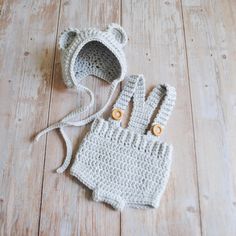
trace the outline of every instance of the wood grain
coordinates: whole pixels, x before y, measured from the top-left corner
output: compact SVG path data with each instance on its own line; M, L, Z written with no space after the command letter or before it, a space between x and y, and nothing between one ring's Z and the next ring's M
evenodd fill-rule
M28 1L0 0L0 229L0 235L67 235L148 236L153 235L164 236L181 235L227 236L236 235L236 155L236 71L235 67L236 55L236 3L232 0L225 1L209 0L99 0L55 0ZM167 82L177 88L177 105L161 140L174 144L174 152L171 177L158 210L142 210L126 209L121 213L102 203L96 203L91 200L91 191L70 176L68 171L62 175L55 173L56 168L61 164L65 155L65 146L58 132L52 132L35 143L31 139L38 131L59 120L76 107L88 103L88 98L82 93L78 95L73 89L67 89L62 81L59 54L56 43L58 34L67 27L85 28L91 26L102 28L113 22L121 23L128 35L129 39L126 51L128 62L129 74L144 74L148 92L158 83ZM89 113L96 111L105 103L109 86L103 81L89 77L83 83L95 92L96 105ZM76 149L90 126L79 128L68 128L67 132L73 140ZM108 109L104 116L108 117L110 110Z
M236 235L236 226L235 222L236 218L236 158L235 160L236 147L235 143L236 137L236 70L235 66L236 52L236 37L235 24L236 14L235 10L236 5L235 1L188 1L184 0L183 4L184 22L185 28L191 90L195 137L198 168L200 199L201 212L202 218L202 235Z
M31 139L32 135L47 124L50 91L51 87L51 77L53 65L55 38L55 32L59 7L57 1L51 1L3 1L0 5L0 76L0 114L1 118L0 127L0 148L1 152L0 161L0 235L36 235L38 231L41 195L45 142L45 137L35 146Z
M187 72L187 68L180 2L173 0L171 1L124 1L122 5L122 19L123 25L130 37L127 53L130 71L133 73L142 73L146 78L147 89L149 90L158 83L167 82L176 87L177 91L177 102L174 114L165 130L165 134L162 140L166 140L173 143L175 148L174 153L171 178L168 184L168 188L161 201L161 204L158 210L142 211L127 209L121 216L121 229L122 235L200 235L200 221L198 199L198 192L195 161L194 160L194 143L192 126L191 107Z
M91 199L91 192L68 174L57 175L54 171L61 163L65 155L65 148L60 137L57 132L53 132L48 135L47 151L44 178L44 183L40 231L40 235L120 235L120 213L103 204L94 203ZM61 6L61 13L59 23L59 32L70 26L71 27L84 28L92 26L103 28L113 21L119 23L120 15L120 1L86 1L82 0L80 1L62 1ZM57 52L57 57L54 75L53 92L50 109L50 124L60 119L73 109L78 105L85 105L88 101L84 98L84 94L77 95L76 91L67 89L63 83L61 77L61 67L59 61L59 56ZM96 98L96 106L93 112L103 105L106 102L109 85L97 79L87 77L83 84L89 87L94 91ZM76 148L88 130L89 126L86 128L67 128L69 136L74 140L74 147Z

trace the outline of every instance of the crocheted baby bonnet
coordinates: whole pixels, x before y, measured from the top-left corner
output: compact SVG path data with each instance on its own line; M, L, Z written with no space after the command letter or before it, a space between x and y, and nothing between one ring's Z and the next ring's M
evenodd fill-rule
M172 146L158 139L163 130L169 118L175 103L176 96L176 92L174 88L167 84L163 84L154 88L145 101L145 82L143 76L130 76L112 109L112 117L107 120L100 118L96 119L93 123L91 129L82 142L76 154L76 158L70 170L71 174L77 178L88 187L93 190L93 199L96 201L102 201L111 205L115 208L121 210L126 206L137 208L155 208L159 206L160 199L163 193L167 183L170 171L172 150ZM129 102L133 97L133 108L127 129L121 126L121 120ZM159 108L157 116L153 120L150 130L146 130L157 106Z
M54 129L60 128L59 129L65 141L67 149L67 152L65 160L62 166L56 170L58 173L62 173L69 165L72 154L72 145L70 140L63 129L67 126L82 126L92 121L101 115L108 106L118 84L123 80L127 70L125 55L123 49L123 48L127 42L127 36L123 28L117 24L111 23L104 32L95 28L91 28L82 30L74 29L70 28L61 33L59 40L59 48L61 52L62 78L67 87L85 91L90 97L90 104L84 107L77 108L61 120L42 131L36 136L36 141L44 134ZM87 111L94 103L94 95L92 91L81 84L81 80L90 75L92 75L102 79L111 84L107 101L103 108L97 112L82 120L80 118L81 113Z

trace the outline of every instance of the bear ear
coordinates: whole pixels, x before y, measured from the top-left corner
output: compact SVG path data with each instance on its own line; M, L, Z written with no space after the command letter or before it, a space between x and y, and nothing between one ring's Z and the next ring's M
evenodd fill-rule
M127 34L126 33L124 29L119 25L115 23L113 23L109 25L107 31L112 34L117 42L123 47L125 46L128 40Z
M59 49L63 49L61 50L68 48L69 46L73 41L77 35L78 34L78 30L76 29L69 28L65 30L61 33L61 34L59 38L59 43L58 41L59 47Z

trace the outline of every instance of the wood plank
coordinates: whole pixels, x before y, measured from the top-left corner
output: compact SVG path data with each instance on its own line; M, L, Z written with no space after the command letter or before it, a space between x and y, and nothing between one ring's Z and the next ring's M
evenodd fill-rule
M146 78L148 91L157 83L166 82L176 87L177 91L177 104L172 117L165 131L163 138L174 145L174 152L171 176L165 193L162 199L159 209L155 210L135 210L129 209L124 211L121 215L121 235L143 235L147 236L152 235L200 235L200 223L196 169L192 120L186 58L183 31L183 27L180 2L176 0L162 1L149 1L123 1L122 6L122 23L129 36L129 43L127 47L127 51L129 66L129 70L133 73L143 74Z
M58 2L50 0L38 1L25 1L1 1L0 8L0 72L1 76L0 81L0 115L1 119L0 126L0 148L1 152L0 167L0 235L37 235L40 207L43 166L44 160L45 138L35 145L31 139L36 130L39 130L47 124L49 102L54 54L55 36L59 6Z
M48 135L48 140L46 160L42 207L41 223L40 228L40 235L120 235L120 213L101 203L96 203L91 200L91 191L84 187L67 173L60 175L54 172L54 171L61 163L65 154L65 149L61 138L57 132L53 132ZM119 23L120 17L120 1L105 0L99 1L91 0L87 1L83 0L78 1L72 0L70 1L62 1L59 32L68 27L86 28L92 26L103 27L112 22ZM59 55L57 55L54 78L53 91L50 114L50 123L56 122L79 104L85 105L87 101L83 94L77 95L75 91L67 89L63 83L61 77L61 67L59 61ZM97 109L106 101L109 85L97 79L89 78L82 83L91 88L95 93L97 106L93 111ZM74 147L78 146L83 137L89 129L89 126L80 128L67 128L69 136L74 140Z
M236 20L236 1L191 1L183 0L184 23L185 27L190 80L192 99L194 124L199 181L200 201L202 219L202 231L203 235L236 235L236 226L235 222L236 218L236 161L235 157L236 149L236 87L236 70L235 66L236 54L236 32L235 28Z

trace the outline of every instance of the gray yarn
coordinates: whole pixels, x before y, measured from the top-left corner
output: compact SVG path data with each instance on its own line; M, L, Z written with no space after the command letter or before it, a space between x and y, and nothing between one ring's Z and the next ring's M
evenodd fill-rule
M79 87L81 80L89 75L94 75L110 83L111 83L115 80L121 81L124 77L127 69L125 56L124 53L123 48L127 42L127 36L123 28L117 24L111 23L105 31L101 31L95 28L91 28L83 30L73 29L71 28L62 32L59 41L59 47L61 50L61 62L64 82L69 87Z
M70 140L64 130L65 127L70 126L82 126L89 123L101 115L105 110L110 102L112 97L119 82L123 80L126 73L126 61L123 48L127 42L127 36L122 27L116 24L112 23L107 28L105 31L101 31L95 28L91 28L83 30L74 29L70 28L61 33L59 40L59 47L61 51L61 60L63 80L68 88L75 88L78 92L81 90L85 91L90 97L90 103L84 107L77 108L61 120L45 129L38 134L35 139L38 140L43 135L50 131L58 128L59 129L66 144L67 152L63 165L57 169L58 174L64 172L69 165L72 155L72 145ZM97 112L82 120L80 119L80 115L94 105L94 95L92 91L81 84L81 80L90 75L93 75L102 79L111 84L106 104Z
M128 79L119 97L114 106L114 110L118 108L125 111L132 97L134 105L132 114L127 128L121 128L121 122L113 119L105 120L101 118L96 119L93 123L91 129L82 142L76 155L76 159L71 168L70 173L77 178L88 187L93 190L93 199L96 201L102 201L111 205L115 208L121 210L126 206L137 208L154 208L158 207L162 195L165 189L168 179L170 171L172 150L172 146L160 141L158 137L153 135L151 131L147 131L148 125L156 107L160 105L158 113L151 126L158 124L164 128L168 120L175 103L176 93L174 88L166 84L160 85L153 89L153 90L145 102L145 86L143 76L131 76Z
M158 113L151 126L165 127L175 103L176 93L174 88L166 84L160 85L154 89L145 101L145 85L143 76L130 76L113 108L125 111L132 97L134 104L132 114L127 128L121 128L121 121L110 118L106 120L100 117L110 102L117 84L123 80L126 73L126 63L123 48L127 41L127 37L122 27L116 24L110 24L105 32L93 28L84 30L70 29L64 31L59 38L59 47L61 51L61 60L63 79L67 87L82 90L89 94L91 100L88 106L75 109L60 121L48 127L36 136L36 140L46 133L54 129L59 129L66 144L67 154L63 165L56 171L62 173L69 166L72 154L72 144L63 128L69 126L82 126L94 120L90 131L86 136L80 146L70 172L93 191L93 200L110 203L114 208L122 210L126 206L137 208L147 208L158 207L167 183L170 171L172 151L172 146L159 140L159 137L153 135L153 131L146 130L156 107L160 105ZM91 90L81 85L81 80L90 75L96 76L111 84L107 102L101 110L82 120L80 118L81 113L87 111L94 103L94 96Z

